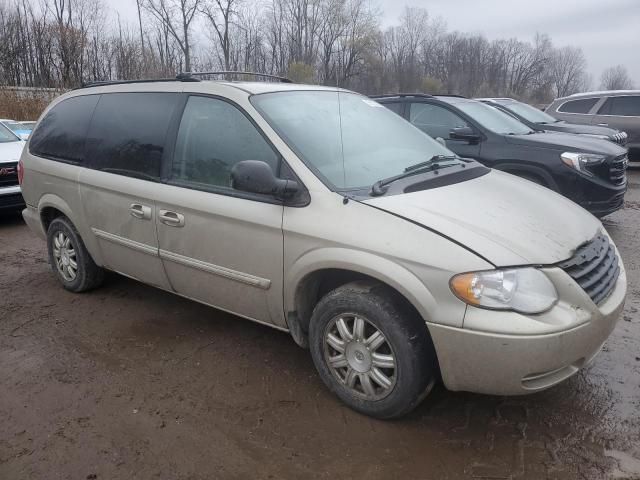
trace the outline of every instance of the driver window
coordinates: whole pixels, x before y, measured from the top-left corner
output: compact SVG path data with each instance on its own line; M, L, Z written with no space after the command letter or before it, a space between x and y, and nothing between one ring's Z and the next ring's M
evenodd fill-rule
M449 139L450 130L454 128L465 127L469 126L463 119L449 110L440 106L428 103L412 103L410 106L410 122L424 132L434 138L441 137L445 139Z
M242 160L260 160L269 164L277 176L279 157L245 115L234 106L222 100L198 96L192 96L188 99L179 128L172 167L172 178L193 183L219 187L231 187L230 173L234 165Z

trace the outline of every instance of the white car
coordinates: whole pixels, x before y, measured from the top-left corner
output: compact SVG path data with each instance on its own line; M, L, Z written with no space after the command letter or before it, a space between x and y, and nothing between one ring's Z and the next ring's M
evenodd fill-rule
M0 211L5 210L16 209L24 207L24 202L18 180L18 162L25 144L21 139L8 128L0 124Z
M33 128L28 126L27 127L27 123L34 123L32 122L19 122L15 120L9 119L0 119L0 124L1 124L9 129L17 136L22 140L26 141L29 137Z

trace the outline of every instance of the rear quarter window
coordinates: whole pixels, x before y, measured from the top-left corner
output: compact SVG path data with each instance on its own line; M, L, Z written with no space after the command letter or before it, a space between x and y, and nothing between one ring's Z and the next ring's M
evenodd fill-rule
M40 122L35 131L31 136L29 144L29 150L31 154L48 158L76 163L83 163L85 156L85 139L92 115L100 96L95 95L73 97L62 101L53 107Z
M96 108L87 137L87 156L90 160L90 167L96 169L123 175L152 180L159 178L162 158L169 126L174 112L179 102L180 95L176 93L134 93L110 93L102 95Z
M564 103L558 108L558 112L569 113L588 114L593 107L599 100L599 98L589 98L587 99L583 99L568 101Z
M640 117L640 96L620 96L618 97L614 97L608 98L604 105L601 108L598 113L602 115L623 116L636 116Z

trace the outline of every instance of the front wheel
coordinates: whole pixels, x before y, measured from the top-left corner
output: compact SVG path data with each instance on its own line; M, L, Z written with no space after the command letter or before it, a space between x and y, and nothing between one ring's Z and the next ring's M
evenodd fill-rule
M434 349L425 322L393 291L384 285L368 282L355 282L340 287L324 296L313 311L309 333L311 354L316 368L327 387L351 408L367 415L383 419L396 418L413 410L429 392L435 381L437 368Z

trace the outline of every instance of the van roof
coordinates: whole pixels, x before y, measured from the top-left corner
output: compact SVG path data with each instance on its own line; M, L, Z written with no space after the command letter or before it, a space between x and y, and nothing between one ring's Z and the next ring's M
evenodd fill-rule
M257 94L288 91L298 91L302 90L309 91L349 91L336 87L306 84L270 82L250 81L205 80L193 82L168 79L166 80L132 81L95 83L87 85L77 90L86 91L98 90L102 92L115 91L138 91L146 89L152 86L154 91L168 91L172 92L179 91L189 92L190 90L201 92L203 87L212 86L210 87L221 86L232 87L250 94Z

